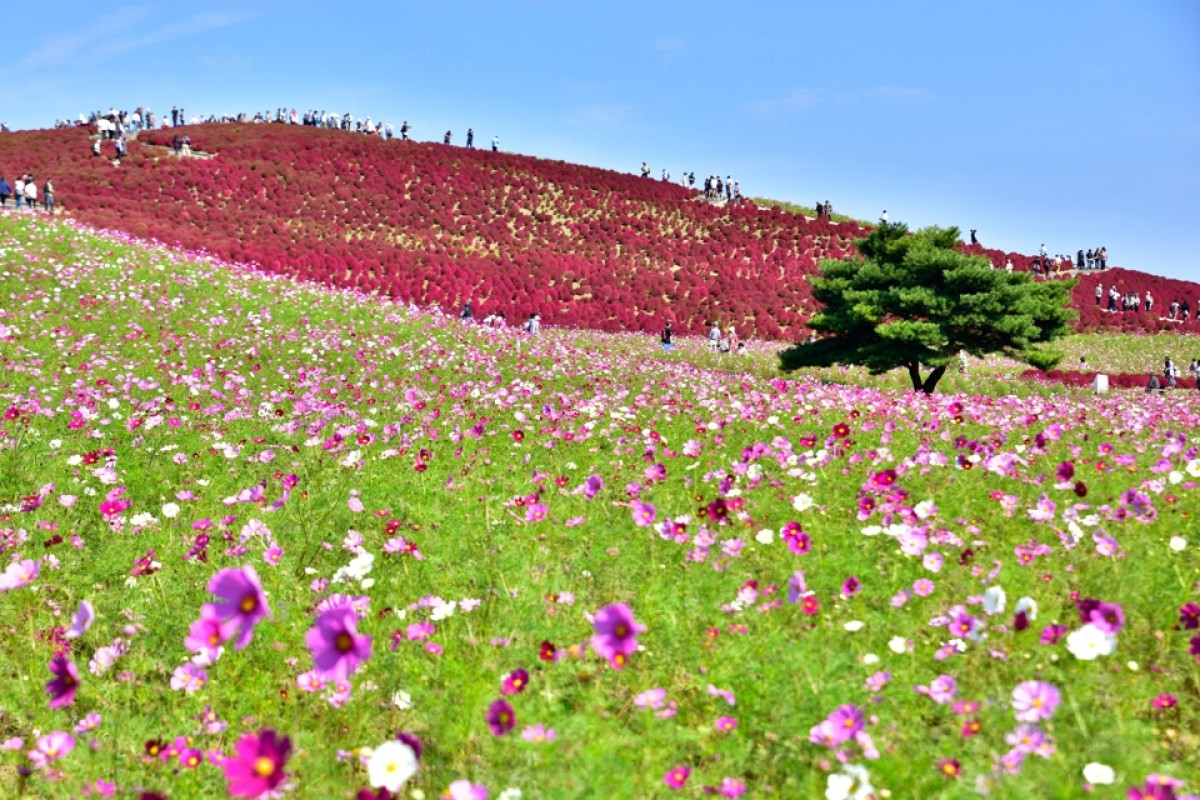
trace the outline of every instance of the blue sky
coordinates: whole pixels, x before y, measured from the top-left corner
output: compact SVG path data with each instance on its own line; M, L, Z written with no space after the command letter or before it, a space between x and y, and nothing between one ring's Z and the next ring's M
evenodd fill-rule
M438 139L449 128L459 143L470 126L481 142L498 133L503 149L633 172L645 159L655 172L734 175L746 193L805 203L830 199L836 211L874 220L885 207L893 221L977 228L983 244L1031 253L1044 241L1052 253L1107 245L1111 263L1200 282L1200 2L1193 0L906 2L537 2L228 2L112 4L58 0L52 4L7 2L0 13L10 46L0 73L0 118L15 128L42 127L92 108L148 106L160 113L180 104L191 114L311 107L413 125L415 138Z

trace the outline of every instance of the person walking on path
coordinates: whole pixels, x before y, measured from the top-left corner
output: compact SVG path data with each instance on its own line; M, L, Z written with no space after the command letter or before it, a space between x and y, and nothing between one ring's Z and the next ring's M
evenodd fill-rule
M1103 288L1102 283L1098 283L1096 287L1095 293L1096 305L1101 307L1102 303L1103 293Z
M448 129L444 135L444 145L451 145L452 136L452 132Z
M402 141L407 141L409 137L408 138L408 133L410 129L409 123L405 120L402 124L400 129Z
M24 203L24 192L25 182L24 175L20 175L15 181L14 187L15 207L18 209L22 208Z
M474 135L473 128L469 128L467 133L466 144L467 149L474 149Z
M31 212L36 211L37 199L37 186L33 176L27 175L24 190L25 200Z
M43 187L44 205L44 211L48 214L53 213L54 203L54 198L52 181L47 177Z
M498 135L494 135L492 141L492 152L498 152L499 146L499 139Z
M5 207L8 199L12 192L12 188L5 178L0 175L0 207Z
M708 335L708 345L710 349L716 350L719 346L721 338L721 333L718 322L715 319L711 324L711 328Z

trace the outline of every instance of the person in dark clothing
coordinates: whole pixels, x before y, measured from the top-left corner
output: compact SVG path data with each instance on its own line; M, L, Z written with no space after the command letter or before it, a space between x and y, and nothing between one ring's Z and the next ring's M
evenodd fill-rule
M460 319L465 320L473 320L473 312L470 302L464 304L464 306L460 314Z
M674 349L673 340L673 330L671 321L668 320L665 325L661 335L661 340L662 348L666 353Z
M1084 269L1084 252L1081 248L1077 253L1076 258L1076 268L1080 270Z
M1150 374L1146 390L1146 393L1149 393L1162 390L1162 386L1156 374Z
M12 186L2 177L0 177L0 207L6 206L8 199L12 193Z
M400 129L401 135L402 140L407 141L408 139L409 125L407 121L404 121Z
M444 135L444 145L451 145L452 133L449 129Z
M466 146L469 149L473 149L474 135L473 129L469 128L467 133Z
M970 232L971 242L972 245L978 245L979 243L977 237L977 230L972 228Z
M178 135L173 136L173 144L174 154L178 157L180 154L181 145L182 141Z

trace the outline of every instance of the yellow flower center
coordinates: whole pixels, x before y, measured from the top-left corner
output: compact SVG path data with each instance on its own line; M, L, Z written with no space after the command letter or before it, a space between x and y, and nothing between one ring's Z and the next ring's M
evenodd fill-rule
M261 777L270 777L275 771L275 762L270 758L265 756L261 756L254 762L254 772Z
M253 611L257 608L257 599L252 595L246 595L242 600L240 604L240 610L244 613L249 613Z

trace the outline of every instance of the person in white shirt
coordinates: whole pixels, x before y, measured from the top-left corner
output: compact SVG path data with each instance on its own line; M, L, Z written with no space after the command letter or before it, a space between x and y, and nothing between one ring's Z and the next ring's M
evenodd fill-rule
M14 188L15 207L19 209L23 206L24 200L25 179L23 175L15 179Z
M36 183L31 177L26 180L24 188L25 199L31 211L36 211L36 208L38 192Z

